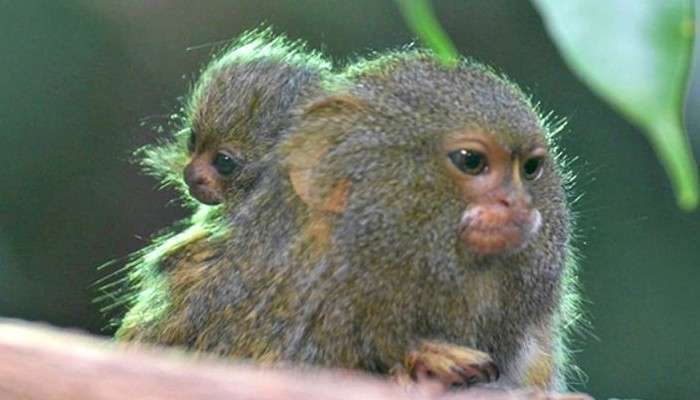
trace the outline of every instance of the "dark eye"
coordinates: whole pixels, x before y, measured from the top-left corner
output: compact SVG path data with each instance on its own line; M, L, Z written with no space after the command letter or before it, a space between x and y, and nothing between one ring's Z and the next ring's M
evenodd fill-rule
M193 128L190 128L189 133L187 144L187 148L190 153L194 153L194 152L196 145L196 136L195 132Z
M538 178L541 172L544 161L543 157L532 157L525 161L523 165L523 171L525 179L529 180L533 180Z
M469 150L461 149L450 152L448 156L453 165L465 174L473 175L477 175L483 172L487 166L487 161L485 155L479 152Z
M220 152L216 156L213 162L213 165L219 174L224 175L229 175L239 168L239 163L231 156L225 153Z

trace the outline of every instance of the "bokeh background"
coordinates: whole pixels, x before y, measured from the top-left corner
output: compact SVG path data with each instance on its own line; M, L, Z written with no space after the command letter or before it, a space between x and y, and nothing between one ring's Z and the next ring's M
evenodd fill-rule
M265 22L328 53L340 66L355 56L402 45L413 39L391 0L147 0L68 0L24 1L0 0L0 316L37 320L105 335L112 333L94 300L98 293L94 283L117 266L98 270L97 266L143 247L153 233L185 215L170 191L158 191L155 181L140 174L128 161L131 151L163 134L154 127L165 126L200 68L220 42ZM700 393L700 212L687 214L678 210L667 178L640 131L613 112L570 73L548 37L540 19L528 1L521 0L435 0L437 15L461 52L497 67L522 85L544 107L570 120L563 144L567 153L580 159L573 165L578 175L577 191L584 195L577 204L582 285L591 328L577 337L576 360L587 376L577 387L599 398L690 399ZM697 61L685 117L696 157L700 156L700 75Z

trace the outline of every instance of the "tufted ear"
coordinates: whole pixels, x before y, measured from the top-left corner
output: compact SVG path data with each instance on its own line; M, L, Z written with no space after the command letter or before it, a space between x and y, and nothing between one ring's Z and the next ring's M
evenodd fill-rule
M339 141L343 133L333 128L352 120L352 115L362 111L366 108L362 101L350 95L344 94L325 97L311 103L304 108L298 129L292 133L286 147L289 177L295 192L307 205L313 209L334 213L342 213L345 207L350 188L350 180L343 179L335 183L330 189L323 191L313 179L314 173L324 155ZM333 124L341 120L341 124Z

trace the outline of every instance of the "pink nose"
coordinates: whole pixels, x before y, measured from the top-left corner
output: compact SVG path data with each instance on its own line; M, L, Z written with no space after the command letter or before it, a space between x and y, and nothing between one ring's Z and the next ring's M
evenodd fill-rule
M205 185L209 184L209 174L207 174L207 170L209 167L200 163L192 162L186 166L183 173L184 179L188 186L193 187Z
M531 205L531 199L529 195L524 191L520 190L508 189L510 190L500 190L492 195L492 200L494 204L498 204L503 206L507 208L529 208Z

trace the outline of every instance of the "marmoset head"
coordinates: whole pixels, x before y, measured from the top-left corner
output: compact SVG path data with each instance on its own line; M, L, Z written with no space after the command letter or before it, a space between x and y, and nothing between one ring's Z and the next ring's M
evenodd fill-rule
M552 133L525 95L514 85L488 68L474 62L464 61L453 67L444 66L430 53L408 52L361 64L347 75L354 84L308 106L289 149L290 177L300 198L313 207L321 208L324 199L344 196L341 205L336 241L351 240L352 246L387 254L397 253L402 258L427 247L432 251L474 259L511 257L530 247L527 256L563 259L569 232L568 214L561 170L550 139ZM342 232L352 232L352 237L342 238Z
M330 72L330 65L317 53L307 51L302 43L289 41L282 36L273 36L268 30L247 33L213 59L198 78L184 108L183 127L173 139L157 145L144 147L142 162L150 173L162 179L165 184L177 184L196 201L210 205L215 205L246 192L256 179L259 158L267 152L291 123L293 107L307 95L319 90L323 80Z

